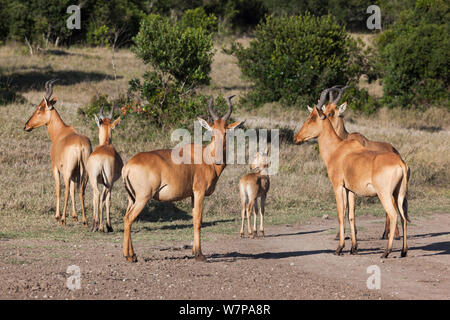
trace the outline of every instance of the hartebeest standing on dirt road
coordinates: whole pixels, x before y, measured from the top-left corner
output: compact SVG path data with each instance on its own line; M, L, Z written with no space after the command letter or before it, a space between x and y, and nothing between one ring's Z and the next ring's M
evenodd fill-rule
M217 182L226 165L226 140L227 130L232 130L239 126L243 121L226 124L232 112L231 95L228 99L228 112L222 117L217 116L211 108L213 98L209 100L208 110L213 120L211 124L200 118L197 119L205 129L212 132L211 142L205 146L197 144L187 144L175 149L166 149L140 153L132 157L122 169L122 175L128 195L128 207L124 219L124 233L123 254L127 261L137 261L132 245L130 231L133 222L141 212L150 199L155 199L161 201L175 201L190 197L193 205L192 213L193 217L194 240L192 249L196 261L205 261L206 259L202 253L200 242L200 233L202 222L203 202L205 197L213 194ZM172 156L174 152L187 160L177 164Z
M110 217L110 206L111 194L114 182L120 178L123 162L119 154L112 145L112 130L120 123L120 117L113 121L114 106L111 107L111 113L107 116L103 116L103 105L98 116L94 115L96 123L99 129L99 144L92 153L88 159L87 164L87 169L91 185L93 189L93 226L92 231L104 231L103 222L103 209L106 205L106 214L107 218L106 225L106 232L113 232ZM97 185L101 183L104 187L101 196ZM100 210L100 219L99 217Z
M296 145L314 138L318 138L319 150L322 158L327 168L328 175L332 183L337 205L339 226L339 244L335 254L340 255L345 245L344 224L345 203L348 203L352 242L351 254L357 254L357 245L355 229L354 207L356 194L369 197L378 196L390 219L390 230L387 248L381 258L386 258L392 250L395 229L397 222L397 209L401 216L403 229L403 245L401 253L402 258L407 255L407 221L408 217L406 203L408 168L398 154L391 152L380 152L369 150L355 140L343 140L336 133L330 121L321 109L325 102L327 94L332 89L326 89L322 93L318 104L314 108L301 128L294 138Z
M365 147L373 151L388 152L394 152L400 156L399 152L389 143L370 140L360 133L358 132L349 133L346 129L344 124L343 115L347 106L346 102L337 107L337 105L344 91L348 86L334 86L329 93L329 104L322 106L322 110L330 121L331 122L336 133L342 140L356 140L361 143ZM385 229L381 238L384 239L388 239L390 221L389 220L389 216L386 212L386 218ZM395 232L395 238L399 238L399 234L398 225L396 225ZM338 95L335 99L332 93L334 91L338 91ZM408 181L409 179L409 167L408 169ZM313 108L309 108L311 113L312 109ZM404 201L407 201L406 197Z
M57 101L57 97L51 97L53 92L53 83L57 80L51 80L46 82L45 86L46 92L41 102L36 108L32 116L25 124L24 130L28 132L46 124L52 144L50 153L52 164L52 170L56 186L56 207L55 220L60 220L60 175L62 172L65 186L63 215L60 221L62 226L66 224L66 211L68 203L68 195L70 190L72 205L72 211L73 221L79 221L76 213L74 196L75 192L75 182L79 187L83 225L87 226L87 222L85 214L84 197L88 176L86 170L87 160L92 150L90 140L85 136L77 133L72 126L67 126L63 121L54 106Z
M244 224L245 216L247 217L248 229L248 233L251 238L257 237L256 223L256 219L258 208L257 200L260 199L259 211L260 221L259 235L264 238L264 225L263 220L265 208L265 203L268 191L270 187L270 181L268 173L269 160L268 157L268 148L263 152L261 151L256 153L255 157L250 166L252 170L257 170L257 172L250 173L243 176L240 180L239 186L241 202L241 223L240 236L244 237ZM250 215L253 213L254 218L253 223L253 232L250 223Z

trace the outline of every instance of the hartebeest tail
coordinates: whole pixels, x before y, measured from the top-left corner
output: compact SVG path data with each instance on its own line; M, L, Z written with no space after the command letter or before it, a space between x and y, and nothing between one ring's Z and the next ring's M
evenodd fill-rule
M269 165L267 149L263 152L258 152L255 157L250 166L250 168L258 171L256 172L247 174L242 177L239 184L241 203L241 225L240 234L242 238L244 234L244 224L245 216L247 217L248 227L248 233L252 239L257 236L256 223L256 216L258 209L258 197L260 200L259 210L260 220L259 236L264 237L264 221L263 223L265 208L265 203L268 191L270 187L270 181L267 169ZM253 231L250 225L250 215L253 213L254 218L253 223Z
M103 113L103 105L100 110L99 117L95 116L95 120L99 130L99 144L89 158L87 164L90 182L93 189L93 231L104 231L103 222L103 208L106 207L106 214L107 218L106 225L106 231L109 232L113 231L110 218L110 202L112 189L115 181L120 178L123 165L121 157L112 144L112 130L117 126L120 121L120 117L113 121L114 110L113 106L109 115L105 116ZM98 187L98 183L104 186L101 196Z
M83 225L87 226L87 222L85 214L84 198L87 181L87 160L92 150L90 140L85 136L77 133L73 127L65 124L54 107L57 101L57 97L52 98L53 88L53 83L57 80L51 80L46 82L45 87L46 92L41 102L36 108L33 114L25 125L24 130L28 132L41 126L46 125L52 142L50 153L52 162L52 170L54 177L56 189L56 207L55 220L60 220L60 174L62 174L65 186L63 215L61 219L61 224L65 226L69 189L72 203L72 215L74 221L79 221L75 209L75 203L74 196L76 183L79 187Z

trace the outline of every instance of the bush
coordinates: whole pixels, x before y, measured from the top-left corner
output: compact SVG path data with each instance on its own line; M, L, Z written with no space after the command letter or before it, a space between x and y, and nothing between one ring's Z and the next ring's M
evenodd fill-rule
M201 28L205 30L211 34L218 32L218 24L216 16L212 14L207 15L205 11L202 7L197 7L199 8L186 10L180 21L180 26L185 29L189 28Z
M384 92L383 101L392 106L397 105L405 106L439 104L448 106L449 94L448 90L450 73L448 66L450 59L450 40L448 36L450 29L448 22L450 16L448 2L441 0L418 0L414 9L405 10L397 22L388 30L379 36L377 40L377 45L379 52L378 67L383 78Z
M149 64L162 74L162 78L173 77L176 81L184 86L193 87L204 84L209 84L210 80L209 74L211 67L213 52L212 53L213 46L211 34L202 28L198 28L186 27L179 23L173 23L170 19L155 14L151 14L142 20L139 32L134 39L135 45L132 49L145 63Z
M337 84L344 84L353 78L357 78L362 71L361 67L357 65L356 57L359 51L356 43L347 34L344 27L339 26L331 15L319 18L308 14L302 16L284 17L269 16L266 21L257 26L255 33L255 40L251 41L249 48L244 48L238 44L234 44L230 52L237 56L239 65L243 74L254 82L254 88L247 97L248 102L259 104L266 102L279 101L285 105L290 104L310 104L315 102L322 89Z

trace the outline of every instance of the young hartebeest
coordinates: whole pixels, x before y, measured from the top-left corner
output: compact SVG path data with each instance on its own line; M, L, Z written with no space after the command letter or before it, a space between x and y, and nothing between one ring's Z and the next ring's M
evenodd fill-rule
M247 217L248 227L248 233L251 238L257 237L256 224L256 217L258 209L257 199L260 198L260 204L259 208L260 222L259 235L264 238L264 228L263 219L265 208L265 204L267 193L270 187L270 181L268 171L269 162L267 149L263 152L258 152L255 157L250 166L252 170L256 169L257 172L250 173L243 176L240 180L239 186L241 202L241 223L240 236L244 237L244 224L245 216ZM250 223L250 216L252 212L254 217L253 224L253 232Z
M74 196L76 182L79 186L83 225L87 226L87 222L85 214L84 197L88 178L86 170L87 160L92 150L90 140L85 136L77 133L73 127L65 124L54 107L58 97L51 97L53 92L53 83L57 80L51 80L46 82L45 86L46 92L42 100L35 110L33 114L25 125L24 130L28 132L41 126L46 125L52 142L51 150L52 170L56 186L56 207L55 220L60 220L60 174L62 173L65 185L64 196L64 204L63 215L60 221L65 226L66 212L68 201L69 188L72 204L72 211L73 221L79 221L75 209L75 203Z
M95 116L95 121L99 129L99 144L95 149L88 159L87 168L90 182L93 189L93 226L92 231L104 231L103 224L103 209L106 205L106 214L107 218L106 225L106 232L113 232L110 217L110 206L111 192L115 181L120 178L123 165L122 159L119 154L112 145L112 131L120 122L120 117L113 121L114 105L108 117L103 115L103 105L100 110L99 117ZM101 183L104 187L101 196L97 185ZM99 216L99 209L100 211L100 219Z
M128 207L124 219L124 233L123 254L127 261L137 261L132 245L130 231L132 224L150 199L155 199L161 201L175 201L190 197L193 205L192 213L193 217L194 240L192 249L196 261L205 261L206 259L202 253L200 242L200 233L202 222L203 201L205 197L213 194L217 182L226 165L226 140L227 130L232 130L239 126L243 121L226 124L232 112L231 95L228 99L228 112L222 117L217 116L211 108L212 97L209 101L208 110L213 119L211 124L200 118L197 119L205 129L212 132L211 142L205 146L197 144L186 144L175 149L156 150L149 152L142 152L132 157L122 169L122 175L128 195ZM173 154L182 155L186 161L174 161Z
M346 130L344 123L343 116L347 106L346 102L337 107L337 105L344 91L349 86L334 86L329 93L329 104L322 106L322 110L330 121L331 122L336 133L342 140L356 140L361 143L365 147L373 151L388 152L394 152L400 156L399 152L389 143L369 140L365 136L358 132L350 133ZM389 220L389 215L386 213L385 229L381 238L386 239L388 238L390 221ZM398 225L396 225L395 232L395 238L399 238L399 234ZM338 91L338 94L336 98L332 95L332 91ZM409 178L409 167L408 169L408 180ZM311 112L313 108L308 108ZM407 201L406 197L404 201Z
M383 152L373 151L368 149L355 140L343 140L336 133L330 121L321 110L330 89L326 89L322 93L318 104L314 108L301 128L294 138L295 143L299 144L314 138L318 138L319 151L327 169L328 175L331 181L336 198L339 224L339 244L335 254L341 255L345 244L344 225L345 200L348 196L349 213L352 242L351 254L357 254L357 244L355 231L354 206L356 194L369 197L378 196L390 219L390 230L387 248L382 257L386 258L392 250L395 228L397 221L397 209L402 219L403 235L403 245L401 253L402 258L407 255L407 223L408 219L406 201L408 168L399 156L392 152Z

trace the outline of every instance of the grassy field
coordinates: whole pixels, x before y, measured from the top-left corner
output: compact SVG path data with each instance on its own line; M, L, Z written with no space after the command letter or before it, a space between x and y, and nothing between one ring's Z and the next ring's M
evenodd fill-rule
M23 126L32 113L36 104L42 99L44 82L52 77L61 79L55 85L54 94L59 98L56 108L66 123L74 126L77 131L88 136L95 147L98 141L95 123L87 123L76 111L86 105L95 94L106 93L113 98L126 89L128 80L142 75L146 68L128 49L122 49L115 53L116 78L111 63L111 51L104 48L81 48L59 49L31 56L23 54L24 50L19 46L9 45L0 47L0 67L11 83L17 86L27 102L9 104L0 108L0 238L42 238L75 241L90 238L109 237L114 241L121 242L122 220L127 203L122 181L116 183L112 196L112 219L115 232L108 235L93 233L79 225L74 226L70 218L67 227L58 226L53 220L55 209L55 193L50 161L50 142L46 128L39 128L30 133L23 132ZM381 109L373 116L358 115L349 111L344 118L349 132L359 131L371 139L390 142L399 150L412 172L409 188L409 214L414 222L414 216L450 212L450 113L444 109L431 108L424 112L395 109ZM267 200L265 224L290 224L303 223L312 217L327 215L334 219L336 215L334 195L315 142L299 146L292 144L292 136L300 127L307 115L305 105L282 109L274 102L254 110L241 110L238 105L233 114L234 119L247 119L247 128L279 128L283 138L280 148L280 166L278 174L271 177L271 188ZM207 238L214 233L238 234L240 225L240 207L237 181L250 169L243 165L231 165L226 168L219 181L215 193L205 201L203 237ZM150 203L133 227L133 239L146 239L153 241L190 240L192 236L190 199L171 204ZM113 142L126 163L137 152L173 146L169 139L171 132L160 132L155 128L147 127L130 120L124 120L113 133ZM217 45L211 73L212 85L202 89L205 93L242 96L252 84L242 79L234 58L221 52L221 45ZM382 216L384 213L378 199L358 199L357 215L369 214ZM88 222L92 219L92 190L88 185L86 198ZM381 92L377 86L372 92Z

